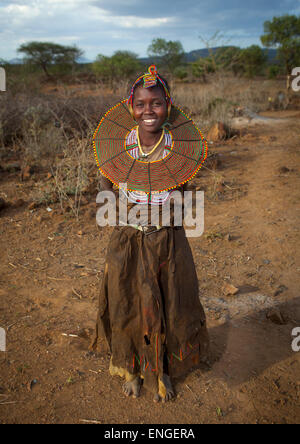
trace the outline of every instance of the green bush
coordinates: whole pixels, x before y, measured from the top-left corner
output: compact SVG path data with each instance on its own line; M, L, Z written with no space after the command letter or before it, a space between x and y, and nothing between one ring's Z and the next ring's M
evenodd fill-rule
M272 65L268 67L268 78L271 79L275 79L280 72L280 67L277 65Z
M185 67L181 67L179 66L174 70L174 74L175 78L180 79L178 80L183 80L187 78L188 77L188 73Z

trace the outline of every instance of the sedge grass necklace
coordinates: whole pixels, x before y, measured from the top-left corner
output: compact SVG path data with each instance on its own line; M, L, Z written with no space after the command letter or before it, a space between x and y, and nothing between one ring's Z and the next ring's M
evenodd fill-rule
M139 149L141 154L141 158L145 159L153 153L160 144L164 136L164 130L163 128L161 136L159 140L152 149L149 153L144 153L142 149L139 137L139 128L137 125L136 133L137 137L137 141Z

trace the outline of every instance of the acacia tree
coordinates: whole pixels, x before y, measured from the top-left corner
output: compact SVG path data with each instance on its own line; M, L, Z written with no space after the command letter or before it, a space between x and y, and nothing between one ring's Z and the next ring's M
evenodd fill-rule
M266 21L264 24L264 35L261 36L261 41L264 46L277 48L278 58L284 63L286 74L289 77L293 68L300 65L300 16L286 14L279 17L273 17L272 21Z
M148 48L147 52L150 57L154 57L161 62L162 65L167 67L168 70L173 74L175 70L180 65L182 61L184 56L184 52L183 47L180 41L167 41L162 38L157 38L152 40L152 42Z
M22 44L17 50L18 53L23 53L25 61L36 65L42 68L47 77L51 77L51 76L48 70L50 65L57 64L74 64L77 60L77 59L83 55L83 51L75 46L65 46L49 42L38 42L34 41L24 44Z

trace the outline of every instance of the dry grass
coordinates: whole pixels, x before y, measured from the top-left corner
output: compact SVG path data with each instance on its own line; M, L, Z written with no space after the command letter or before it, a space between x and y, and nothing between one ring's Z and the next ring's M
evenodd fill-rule
M209 128L215 123L220 121L229 127L231 119L234 113L234 109L238 107L245 107L254 112L266 111L269 105L268 97L274 96L275 91L284 90L284 81L256 80L252 80L225 75L218 74L210 77L208 83L187 84L183 83L175 85L173 93L175 103L182 107L202 128Z
M93 132L96 126L105 110L118 100L114 95L93 95L85 97L77 97L70 94L66 88L59 95L35 93L30 90L15 95L12 91L0 96L0 143L1 159L3 163L10 157L13 150L13 157L19 157L23 168L27 165L34 166L35 170L47 168L52 174L54 179L46 184L42 183L35 187L33 200L38 205L48 205L58 201L63 211L71 210L75 217L78 218L82 197L90 185L89 176L94 169L93 176L95 176L95 164L91 141Z
M66 145L63 151L63 156L53 169L52 172L54 179L54 188L58 198L62 210L70 209L76 218L78 219L82 197L84 192L88 189L90 182L89 178L91 173L94 169L94 163L95 163L90 146L90 140L88 139L76 137Z

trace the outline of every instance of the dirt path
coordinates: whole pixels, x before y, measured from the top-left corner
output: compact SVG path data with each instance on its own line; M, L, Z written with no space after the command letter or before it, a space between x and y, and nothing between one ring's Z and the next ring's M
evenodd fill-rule
M0 423L78 423L82 420L95 420L105 423L297 423L300 419L299 395L300 389L300 354L292 351L292 328L300 327L299 194L300 176L299 121L298 117L289 117L276 128L262 125L251 127L244 136L213 147L222 164L215 174L204 168L194 184L205 190L205 232L201 238L190 239L197 268L202 301L206 310L212 343L213 361L211 368L202 368L176 383L177 399L169 404L152 405L152 396L143 389L139 400L128 399L121 393L121 379L109 377L107 369L109 358L106 354L93 355L87 349L96 317L97 299L105 258L105 252L111 229L100 229L95 222L96 205L93 199L86 205L78 223L69 216L60 214L58 205L53 205L50 213L44 207L30 211L26 205L1 211L0 226L1 237L0 326L7 330L7 353L0 352ZM15 174L8 174L0 181L0 193L12 201L22 197L25 201L34 184L33 180L22 184ZM265 317L271 307L277 307L286 319L285 325L277 325ZM222 289L226 282L240 288L236 296L224 296Z

